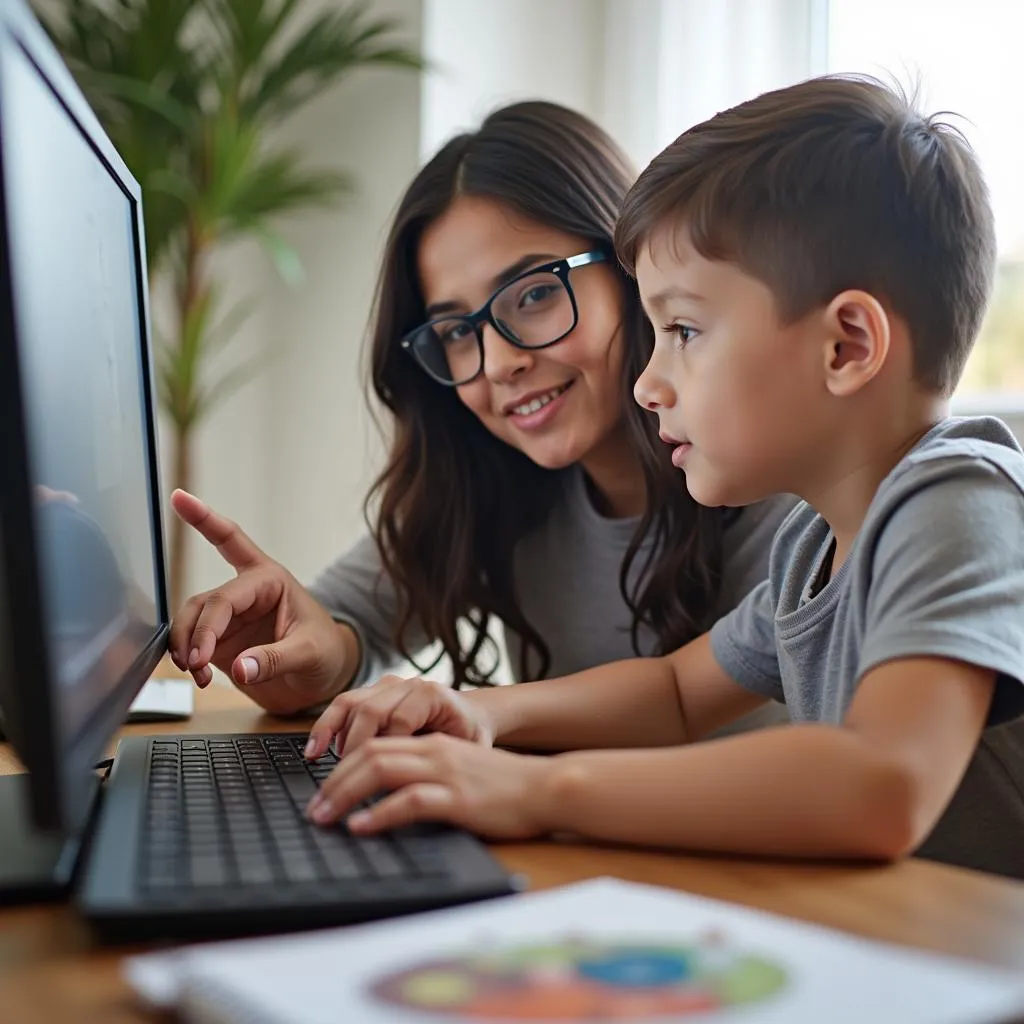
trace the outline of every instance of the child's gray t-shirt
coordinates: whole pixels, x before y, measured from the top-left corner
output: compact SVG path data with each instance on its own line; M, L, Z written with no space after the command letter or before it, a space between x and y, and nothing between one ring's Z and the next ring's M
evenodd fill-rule
M935 859L1024 878L1024 511L1024 455L1006 425L993 418L949 418L932 429L881 483L845 562L818 593L811 591L833 542L828 524L806 503L796 507L775 536L768 579L711 629L711 645L722 668L742 686L786 704L794 722L840 723L864 674L883 663L914 655L945 657L996 670L998 679L987 727L966 775L951 804L919 853Z

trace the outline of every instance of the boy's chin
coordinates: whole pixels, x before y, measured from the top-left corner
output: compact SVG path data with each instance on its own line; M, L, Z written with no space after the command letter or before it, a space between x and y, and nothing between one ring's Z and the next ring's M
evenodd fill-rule
M764 499L767 495L759 493L757 489L737 481L731 481L720 478L710 478L707 474L688 469L684 473L687 488L692 498L699 504L706 507L742 507Z
M718 507L723 504L718 498L721 488L707 485L707 482L702 480L698 474L688 471L684 471L684 478L689 495L699 504L708 507Z

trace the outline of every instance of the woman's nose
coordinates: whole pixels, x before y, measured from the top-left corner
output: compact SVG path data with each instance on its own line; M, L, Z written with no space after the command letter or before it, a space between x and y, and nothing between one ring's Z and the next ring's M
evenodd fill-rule
M508 381L530 367L535 359L532 352L513 345L506 339L490 324L484 324L482 330L483 370L486 377L496 383L503 383Z

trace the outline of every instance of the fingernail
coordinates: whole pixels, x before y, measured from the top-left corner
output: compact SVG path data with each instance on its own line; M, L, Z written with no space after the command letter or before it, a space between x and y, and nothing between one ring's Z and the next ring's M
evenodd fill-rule
M347 820L347 824L350 829L359 829L370 824L371 818L371 812L363 810L355 813L349 816Z
M318 809L322 802L322 796L318 793L312 797L307 805L306 812L307 816L311 816Z
M311 736L304 749L304 756L308 758L312 756L316 748L316 740Z
M259 665L256 659L251 657L242 658L242 665L246 681L249 682L255 680L259 672Z
M198 648L193 648L189 654L188 663L190 668L194 668L198 665L200 658L200 654Z
M332 815L332 808L328 801L321 799L312 812L312 818L316 823L321 824L327 823L330 819Z

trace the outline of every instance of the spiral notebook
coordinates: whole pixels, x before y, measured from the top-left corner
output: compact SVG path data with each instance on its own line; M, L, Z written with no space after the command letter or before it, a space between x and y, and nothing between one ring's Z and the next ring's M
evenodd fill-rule
M970 1024L1024 1019L1024 979L1008 972L879 943L729 904L669 890L600 878L563 888L373 924L286 937L213 944L128 959L125 969L132 986L152 1005L175 1007L192 1024L418 1024L501 1021L681 1021L708 1024Z

